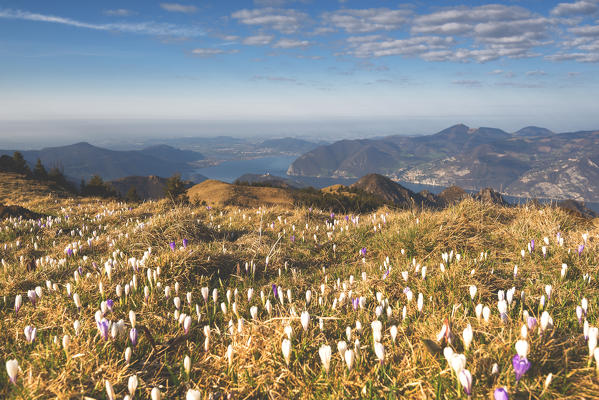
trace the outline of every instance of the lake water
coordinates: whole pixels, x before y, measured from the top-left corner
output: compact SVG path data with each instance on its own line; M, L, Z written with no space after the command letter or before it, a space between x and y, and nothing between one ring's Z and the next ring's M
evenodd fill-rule
M295 156L274 156L254 159L227 161L215 166L197 169L196 172L209 178L231 183L240 176L247 173L256 174L270 173L272 175L289 178L317 188L321 188L335 184L341 184L348 185L356 181L356 179L299 177L295 176L287 177L286 172L289 166L296 158ZM437 194L442 191L444 187L417 184L399 181L401 185L415 192L418 192L426 189L432 193ZM511 196L504 196L505 199L511 203L525 203L528 199ZM586 202L586 206L594 211L599 213L599 203ZM542 202L549 202L550 200L539 199Z

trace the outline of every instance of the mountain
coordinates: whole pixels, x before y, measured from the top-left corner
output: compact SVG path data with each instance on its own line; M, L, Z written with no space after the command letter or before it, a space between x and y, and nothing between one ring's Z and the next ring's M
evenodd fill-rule
M555 135L553 134L555 133L548 129L540 127L533 126L530 126L523 128L514 133L515 136L526 137L545 137Z
M122 197L126 196L131 187L134 187L140 199L145 200L155 200L165 197L165 191L167 178L160 177L153 175L148 176L130 176L113 180L108 182L118 193ZM193 182L187 181L187 188L193 186ZM202 180L208 179L204 177Z
M200 153L194 151L188 150L181 150L164 144L147 147L139 151L139 152L159 159L164 161L171 162L191 162L204 159L205 157Z
M410 208L414 206L423 206L430 205L428 200L386 177L378 174L368 174L360 179L350 186L350 188L359 189L382 198L386 202L402 208Z
M257 147L262 148L267 151L274 151L287 153L294 154L301 154L309 151L321 145L325 144L325 142L316 143L296 138L286 137L287 138L273 139L265 140L257 145Z
M137 151L122 151L110 150L94 146L86 142L82 142L71 145L45 148L40 150L21 151L28 164L34 165L39 157L47 169L57 166L62 169L64 174L77 182L82 179L88 180L91 176L98 174L105 180L112 180L128 176L144 176L151 175L170 176L175 173L180 173L185 177L193 172L193 167L186 161L194 157L191 153L198 154L194 152L181 151L168 146L159 146ZM0 150L0 154L13 154L13 150ZM160 150L164 150L164 154L160 154Z
M560 133L553 133L544 128L526 127L512 135L499 129L485 127L473 129L460 123L432 135L418 136L390 136L378 139L344 140L317 148L299 157L289 167L287 174L297 176L357 178L368 173L378 173L396 180L447 187L457 185L467 190L477 191L490 186L498 189L501 193L522 197L533 197L565 199L569 198L599 202L599 131L587 131Z

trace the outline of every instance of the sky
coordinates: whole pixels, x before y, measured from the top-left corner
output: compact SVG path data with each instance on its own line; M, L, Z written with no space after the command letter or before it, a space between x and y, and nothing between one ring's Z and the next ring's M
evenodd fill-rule
M541 0L483 1L430 1L400 2L385 0L358 1L286 0L161 2L157 1L58 1L0 0L0 139L15 139L10 135L52 135L74 121L92 121L95 125L112 126L119 121L162 122L155 134L166 134L168 121L204 124L221 122L242 135L246 121L253 135L264 124L292 127L294 122L319 123L338 134L353 121L371 134L394 132L423 133L461 122L474 126L493 126L512 131L526 125L541 125L557 131L599 129L599 0L562 2ZM377 130L368 129L369 122L387 124ZM123 124L118 134L128 134Z

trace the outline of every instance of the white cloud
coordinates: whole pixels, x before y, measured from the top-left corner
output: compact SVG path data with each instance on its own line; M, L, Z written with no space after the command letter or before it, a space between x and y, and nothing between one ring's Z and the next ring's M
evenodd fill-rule
M585 26L581 26L569 29L569 31L579 36L590 37L599 37L599 25L583 25Z
M270 35L257 35L253 36L250 36L244 39L242 43L246 45L265 45L269 44L273 40L274 36Z
M177 3L161 3L160 6L163 9L170 12L190 13L194 13L197 11L197 7L192 5L185 5Z
M584 15L592 14L598 10L597 3L590 1L583 0L572 3L559 3L556 7L552 9L551 14L557 16L566 16L583 14Z
M135 14L133 11L126 9L119 8L121 9L115 9L105 10L104 9L103 14L110 16L118 16L122 17L129 16Z
M310 42L305 40L298 40L288 39L284 38L275 43L273 47L276 48L286 49L306 47L310 45Z
M452 81L452 84L461 86L472 87L478 87L482 86L482 82L477 80L454 80L456 81Z
M289 9L260 8L251 10L245 9L234 12L231 16L242 24L254 26L261 26L279 31L285 33L296 33L304 24L308 18L307 14Z
M534 70L526 72L527 77L528 76L544 76L548 74L545 71L541 70Z
M324 14L323 17L326 23L331 25L338 29L342 29L349 33L364 33L384 30L388 31L400 29L407 23L410 12L406 10L391 10L387 8L371 8L369 9L343 9L333 12Z
M88 29L150 35L161 36L192 37L203 36L205 32L198 28L187 26L183 26L167 23L148 22L128 23L116 23L98 24L88 23L68 18L50 15L40 14L18 10L2 9L0 12L0 18L53 23Z
M227 50L215 48L196 48L191 51L191 54L202 57L208 57L223 54L234 54L239 52L239 50L235 49Z
M359 42L349 42L354 48L350 51L354 56L362 58L401 55L405 55L412 56L422 54L433 51L446 50L454 43L453 39L448 37L426 36L421 37L412 37L405 39L389 39Z

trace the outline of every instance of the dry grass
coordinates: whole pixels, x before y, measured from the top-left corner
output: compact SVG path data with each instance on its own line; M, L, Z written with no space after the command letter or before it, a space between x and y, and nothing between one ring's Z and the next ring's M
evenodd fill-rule
M466 368L472 373L474 398L489 398L496 387L507 386L511 398L593 398L599 389L594 364L587 366L588 348L574 311L584 296L589 300L588 323L597 325L597 243L599 231L591 221L579 220L556 208L504 208L468 200L442 211L378 211L376 216L363 214L357 224L338 215L334 231L327 227L328 212L273 207L258 209L177 207L166 201L146 203L136 206L92 200L57 199L43 196L29 198L21 204L60 218L43 228L36 222L0 222L0 257L7 263L0 273L0 352L4 360L16 358L21 368L16 385L9 384L5 369L0 370L0 398L106 398L105 380L111 381L119 399L127 393L127 379L135 373L139 380L136 398L148 398L152 387L158 387L166 398L183 398L190 387L201 390L203 398L227 398L456 398L465 397L443 355L430 353L421 339L435 339L447 317L455 337L452 345L456 352L464 352L461 333L469 323L474 331L473 345L466 354ZM554 328L542 334L529 332L531 369L516 386L511 360L521 327L523 310L540 318L539 300L547 283L554 287L546 308L553 318ZM105 316L112 321L125 320L129 330L128 312L135 310L140 342L134 347L129 365L122 355L131 342L125 338L102 340L93 317L103 299L115 299L114 309ZM374 353L371 323L376 317L377 291L388 301L392 315L381 314L386 361L380 365ZM352 327L351 349L356 338L360 341L359 356L350 372L337 351L337 341L346 340L347 326ZM506 322L501 322L497 308L497 290L517 289ZM193 322L188 336L174 318L175 284L179 283L180 312L191 315ZM291 363L287 367L280 349L287 324L293 327ZM329 373L324 372L317 351L322 344L330 344L333 354ZM354 311L350 303L332 305L343 291L347 297L365 296L365 307ZM46 260L35 272L28 272L18 258L32 256ZM473 309L480 302L493 310L488 323L476 319ZM138 289L117 299L115 286L130 283L135 275ZM27 289L43 286L43 295L35 308L27 299ZM452 250L462 256L440 271L441 254ZM151 254L137 272L126 263L129 257L141 259L150 246ZM218 289L218 301L203 302L201 287ZM37 327L37 339L31 344L26 343L23 332L25 325ZM308 332L302 329L298 315L307 309L312 317ZM66 245L81 240L81 248L75 256L65 257ZM66 292L67 283L82 299L79 311ZM286 295L283 305L273 296L272 283L280 286ZM24 303L17 317L13 311L15 295L23 294ZM260 298L261 290L274 307L270 316ZM590 236L580 257L576 249L586 232ZM204 351L204 326L210 326L210 346ZM187 354L192 359L190 375L185 372L182 361ZM535 252L520 255L532 238L536 243ZM110 257L115 262L109 279L103 266ZM60 344L65 333L71 336L71 343L65 351ZM424 307L420 313L415 302L419 292L424 296ZM225 298L228 289L237 308L237 316ZM541 254L544 236L549 238L547 257ZM403 288L410 287L415 299L408 303ZM395 344L389 334L392 325L399 327ZM479 288L474 302L470 299L469 285ZM549 372L554 380L546 390L542 386ZM560 275L562 262L569 266L565 280ZM226 356L228 345L234 349L231 366ZM250 306L259 308L256 321L250 316ZM312 302L306 306L305 291L312 290ZM58 290L47 290L45 281L58 284ZM73 273L81 266L83 274L76 282ZM73 321L80 320L80 333L75 335ZM563 247L555 242L558 231L564 239ZM171 286L171 298L165 299L164 287ZM363 260L358 251L364 246L368 253ZM492 364L498 363L499 373L491 374ZM147 277L159 267L156 281ZM182 239L190 240L187 249L181 249ZM422 279L421 266L427 266L426 279ZM355 329L357 320L364 326L360 333ZM169 241L175 241L178 249L171 251ZM186 292L191 292L192 304L186 302ZM288 288L293 295L291 304L286 297ZM247 289L255 290L249 303ZM144 299L144 286L148 286L149 297ZM238 332L239 318L246 322ZM406 306L407 316L402 319L402 307ZM590 284L582 278L587 273L591 278ZM223 314L220 302L228 305ZM401 272L408 271L407 283ZM95 236L91 247L86 241Z
M219 206L228 205L248 207L273 206L284 206L291 207L293 204L293 199L287 190L278 188L264 187L259 187L229 184L224 182L213 180L207 180L194 186L188 190L189 199L193 202L205 202L206 204Z

